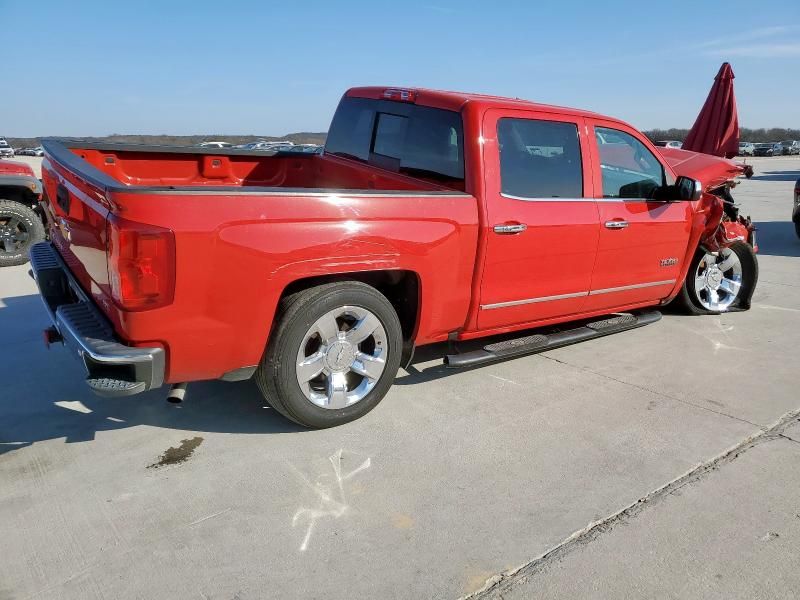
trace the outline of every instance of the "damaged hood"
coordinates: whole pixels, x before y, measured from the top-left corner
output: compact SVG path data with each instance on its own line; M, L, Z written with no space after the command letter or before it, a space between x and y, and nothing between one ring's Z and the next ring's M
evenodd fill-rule
M658 147L657 149L662 155L677 175L687 176L700 181L705 191L709 191L720 186L744 172L745 166L732 160L706 154L674 148Z

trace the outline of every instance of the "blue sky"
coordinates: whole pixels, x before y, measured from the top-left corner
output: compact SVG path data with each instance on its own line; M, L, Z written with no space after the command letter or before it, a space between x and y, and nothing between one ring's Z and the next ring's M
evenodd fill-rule
M202 133L278 135L291 132L325 130L342 91L353 85L406 85L491 93L593 110L625 119L640 128L692 126L721 62L732 62L741 125L752 127L800 127L800 1L779 1L669 2L623 1L585 2L485 2L433 0L394 2L299 1L102 1L0 0L0 22L15 25L1 27L4 52L0 65L5 83L0 104L0 134L8 136L59 135L102 135L112 133L195 134Z

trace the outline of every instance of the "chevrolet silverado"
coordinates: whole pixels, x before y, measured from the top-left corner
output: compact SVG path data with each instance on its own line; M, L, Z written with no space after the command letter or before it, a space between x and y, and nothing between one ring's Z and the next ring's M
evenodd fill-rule
M50 240L31 249L32 271L54 325L44 332L47 342L64 342L82 361L90 388L103 395L125 395L198 380L255 380L268 402L285 416L307 427L328 427L359 418L378 404L418 345L449 342L448 367L468 367L540 351L644 325L661 317L654 308L674 300L694 315L748 309L758 271L749 221L727 218L717 190L726 188L742 169L731 161L671 148L658 149L640 132L619 120L584 111L491 96L417 89L367 87L348 90L337 107L322 154L248 152L243 149L142 147L47 140L42 174ZM506 334L478 350L460 351L460 341ZM575 321L547 334L524 330Z

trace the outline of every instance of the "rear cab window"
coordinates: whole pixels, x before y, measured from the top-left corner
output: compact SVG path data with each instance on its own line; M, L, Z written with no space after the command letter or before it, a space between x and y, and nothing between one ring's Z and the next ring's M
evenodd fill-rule
M350 97L345 97L341 101L332 121L325 146L325 153L360 161L390 171L438 183L463 190L464 180L463 128L461 114L457 112L395 101Z

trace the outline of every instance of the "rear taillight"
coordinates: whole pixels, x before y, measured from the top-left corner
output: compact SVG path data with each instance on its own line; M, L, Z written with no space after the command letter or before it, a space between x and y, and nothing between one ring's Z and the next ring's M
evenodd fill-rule
M174 235L171 230L155 226L142 224L111 216L108 222L108 243L107 252L109 281L114 301L120 308L132 311L153 309L167 305L173 301L175 276L175 244Z

